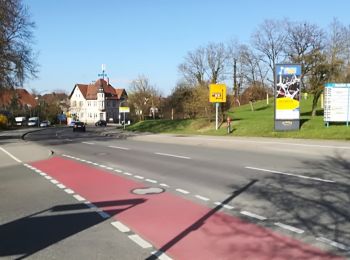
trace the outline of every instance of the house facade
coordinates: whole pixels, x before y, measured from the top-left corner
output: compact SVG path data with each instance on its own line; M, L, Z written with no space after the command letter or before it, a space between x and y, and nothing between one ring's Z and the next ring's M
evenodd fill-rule
M115 123L119 121L119 108L122 102L127 101L127 94L125 89L121 89L115 88L107 81L103 79L100 79L95 82L91 84L76 84L73 89L69 97L70 101L70 105L69 114L72 119L77 120L84 122L88 124L93 124L99 120L105 120L108 122L115 122Z

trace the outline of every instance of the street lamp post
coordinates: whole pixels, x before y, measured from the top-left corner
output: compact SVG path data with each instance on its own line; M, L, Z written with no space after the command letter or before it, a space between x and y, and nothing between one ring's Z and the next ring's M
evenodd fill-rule
M35 98L37 102L37 112L38 118L37 123L37 127L39 127L40 121L40 111L39 113L40 103L39 98L37 95Z

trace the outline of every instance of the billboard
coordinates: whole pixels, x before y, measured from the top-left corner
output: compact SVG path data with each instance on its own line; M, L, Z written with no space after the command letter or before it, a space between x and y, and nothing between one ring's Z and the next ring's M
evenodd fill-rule
M276 64L275 69L275 130L298 130L300 126L300 88L301 68L301 64Z
M324 121L328 126L330 122L345 122L349 125L350 115L350 83L326 83L324 91Z
M209 87L209 100L211 103L226 102L226 85L224 84L210 84Z

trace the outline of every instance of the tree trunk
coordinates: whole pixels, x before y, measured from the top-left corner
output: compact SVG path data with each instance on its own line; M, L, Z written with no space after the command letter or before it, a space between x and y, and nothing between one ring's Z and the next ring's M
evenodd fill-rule
M321 95L323 90L317 90L314 95L312 105L312 117L316 116L317 106L318 100L320 96Z

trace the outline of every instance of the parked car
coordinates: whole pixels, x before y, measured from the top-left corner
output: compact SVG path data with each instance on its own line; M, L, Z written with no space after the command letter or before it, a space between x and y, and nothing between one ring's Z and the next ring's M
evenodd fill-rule
M75 123L73 127L73 132L78 131L86 132L84 131L86 131L86 127L85 123L81 122L75 122Z
M104 120L100 120L96 122L95 125L96 126L107 126L107 122Z
M17 126L25 126L27 125L27 121L26 117L21 117L21 116L19 117L15 117L15 121Z
M50 121L46 120L44 122L43 120L40 124L40 127L47 127L51 125Z
M28 120L28 121L27 125L30 126L38 126L39 124L39 117L30 117Z
M68 126L70 127L74 127L74 126L76 122L77 121L71 121Z

